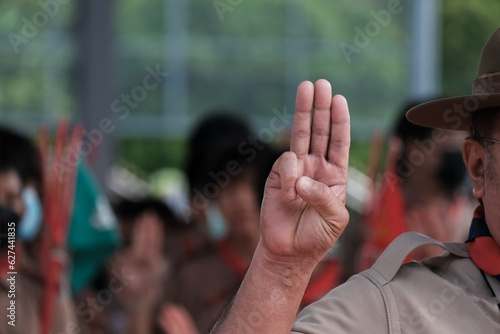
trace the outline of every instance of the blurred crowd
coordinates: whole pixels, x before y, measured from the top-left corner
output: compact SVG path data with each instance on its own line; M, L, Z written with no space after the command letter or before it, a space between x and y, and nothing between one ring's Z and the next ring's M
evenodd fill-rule
M57 136L54 143L42 135L35 140L11 128L0 126L0 218L1 228L0 261L0 308L5 311L15 299L15 326L0 322L0 333L155 333L184 334L207 333L233 297L246 272L260 238L259 214L267 177L275 161L288 147L279 143L262 142L244 121L228 113L214 113L202 120L190 135L184 171L188 181L189 213L184 215L165 198L147 197L130 198L115 196L109 198L84 159L79 159L72 168L58 169L57 164L72 145L78 145L78 128L70 135ZM469 224L461 217L469 217L475 204L471 198L460 149L464 138L452 131L427 129L409 123L403 115L410 106L404 106L388 136L374 137L372 168L366 186L370 195L362 212L351 214L351 222L340 242L342 249L333 249L316 268L304 295L301 308L319 299L351 275L371 266L389 243L402 232L416 231L446 242L463 242ZM407 260L416 260L435 255L439 250L432 248L421 248ZM15 298L11 296L13 288L8 279L15 272Z

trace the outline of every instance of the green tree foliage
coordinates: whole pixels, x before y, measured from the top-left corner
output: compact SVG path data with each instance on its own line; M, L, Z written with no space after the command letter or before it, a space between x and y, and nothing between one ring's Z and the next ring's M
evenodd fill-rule
M499 27L500 2L496 0L482 0L477 2L462 0L444 0L443 21L443 91L446 96L462 95L466 95L471 93L473 79L476 77L480 53L484 44L492 32Z
M409 28L411 13L411 1L400 1L401 11L385 19L387 24L380 23L362 47L356 43L360 30L366 35L370 25L397 0L324 0L314 1L292 0L188 0L182 1L160 0L114 0L115 10L112 19L115 23L115 83L113 99L128 93L143 80L146 66L159 66L172 74L161 87L149 92L147 98L131 110L116 132L123 139L119 145L119 154L148 172L166 166L181 166L185 139L188 135L188 129L209 111L222 108L235 112L250 120L257 130L268 125L274 108L293 110L294 94L298 81L325 78L333 83L335 93L342 93L349 99L353 121L353 141L367 142L374 128L387 127L409 94ZM51 1L2 0L0 7L0 122L7 119L34 130L39 120L53 122L62 115L74 115L77 108L76 91L71 87L79 87L72 72L78 58L74 28L80 14L77 3L72 1L59 7L57 14L50 18L27 43L19 43L19 53L15 51L8 33L22 36L26 21L33 22L33 17L44 10L41 5ZM444 95L468 94L476 71L479 53L487 37L497 27L500 2L496 0L467 1L463 0L442 0L442 79ZM352 161L365 161L367 145L361 144L353 151ZM356 51L347 54L342 45L357 47ZM185 90L179 89L179 82L185 82ZM160 156L163 145L167 156Z

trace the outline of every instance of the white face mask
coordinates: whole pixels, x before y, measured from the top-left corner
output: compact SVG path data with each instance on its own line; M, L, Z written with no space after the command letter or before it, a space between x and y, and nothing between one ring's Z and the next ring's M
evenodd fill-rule
M24 203L25 207L25 211L23 216L19 224L19 228L18 233L20 239L26 241L31 241L35 238L39 231L41 227L43 214L43 209L40 200L36 191L31 187L26 187L22 193L22 199Z
M224 238L227 234L227 226L222 216L218 207L215 203L210 203L205 210L207 218L208 232L210 237L215 240L220 240Z

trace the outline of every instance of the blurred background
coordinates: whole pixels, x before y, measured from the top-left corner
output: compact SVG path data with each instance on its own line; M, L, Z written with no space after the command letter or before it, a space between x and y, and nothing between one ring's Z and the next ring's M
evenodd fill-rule
M39 125L46 124L52 129L60 117L83 122L87 130L98 129L101 119L110 119L110 129L91 153L91 165L105 189L111 166L123 166L156 191L165 191L160 171L166 168L181 168L185 157L186 139L194 125L205 114L215 109L230 110L248 120L255 131L267 127L277 111L293 112L296 87L300 81L325 78L331 81L335 92L346 96L351 108L353 145L351 163L360 169L365 167L372 130L376 128L387 129L396 111L408 98L461 95L469 93L482 45L497 25L500 2L493 0L484 0L478 3L462 0L427 1L348 1L220 0L212 1L190 0L35 1L3 0L0 4L0 31L4 37L0 41L0 121L34 135ZM146 90L142 80L152 71L160 71L160 82L151 80ZM388 18L375 14L392 6L395 10Z
M34 306L32 314L24 314L19 333L60 332L73 322L86 333L150 333L191 334L206 333L235 293L245 274L260 236L259 214L265 180L274 161L288 146L297 86L302 81L324 78L332 82L334 93L344 94L350 104L352 141L346 201L352 220L340 240L317 266L300 305L302 309L354 273L369 267L395 237L406 231L417 231L446 242L463 242L477 201L472 197L460 151L465 134L437 132L408 123L403 112L416 103L436 98L470 94L483 44L498 25L500 1L430 0L339 0L335 1L281 0L1 0L0 5L0 211L2 227L0 250L0 277L5 274L7 242L5 222L18 222L17 245L27 251L18 257L20 309ZM416 260L436 255L434 248L412 256ZM0 292L0 306L9 301ZM70 141L67 128L75 130ZM133 282L126 281L132 272Z

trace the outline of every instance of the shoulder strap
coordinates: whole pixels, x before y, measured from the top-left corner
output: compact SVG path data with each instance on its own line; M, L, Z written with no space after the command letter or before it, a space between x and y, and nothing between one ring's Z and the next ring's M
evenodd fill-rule
M396 238L385 250L372 267L372 269L378 272L383 280L379 284L385 284L390 281L391 281L408 255L417 248L423 245L436 245L451 253L460 257L470 257L463 243L443 243L422 234L415 232L407 232Z
M469 257L467 250L463 243L442 243L422 234L415 232L407 232L396 238L386 249L372 267L361 274L374 283L380 289L385 304L389 329L390 334L401 333L401 325L399 319L399 314L398 309L393 291L387 285L394 277L398 271L406 257L415 249L423 245L436 245L453 254L462 257Z

